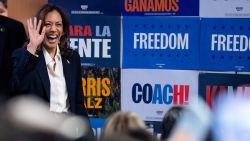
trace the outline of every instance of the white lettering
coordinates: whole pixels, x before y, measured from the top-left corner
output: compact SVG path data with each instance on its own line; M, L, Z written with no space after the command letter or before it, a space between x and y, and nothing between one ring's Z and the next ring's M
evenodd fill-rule
M81 58L82 57L91 58L93 56L95 58L111 58L111 57L109 50L111 49L110 42L111 44L111 39L92 39L74 38L70 38L70 47L73 49L77 49L78 47L78 51Z
M230 35L216 34L212 34L211 45L211 51L227 51L232 52L230 51L238 52L238 51L242 52L249 51L250 49L250 38L248 36L244 35Z
M185 50L189 49L189 34L187 33L170 33L169 35L165 33L134 33L134 49L167 49L167 48L172 50L176 49L180 50L179 49Z

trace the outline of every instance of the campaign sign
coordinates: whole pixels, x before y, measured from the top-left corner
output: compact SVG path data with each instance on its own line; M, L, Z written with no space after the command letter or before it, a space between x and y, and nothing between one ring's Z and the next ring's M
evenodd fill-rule
M82 65L86 66L109 67L120 67L120 25L121 21L120 17L108 16L71 16L70 21L71 19L71 24L69 28L70 42L70 47L78 51L81 58Z
M199 16L199 0L122 0L122 14L125 16Z
M106 119L104 118L90 118L90 124L92 128L94 134L97 140L99 140L102 133L102 131L105 125Z
M200 17L207 17L214 18L212 17L229 18L250 18L250 1L248 0L200 0Z
M158 16L152 17L142 17L128 16L123 18L123 68L144 68L175 69L194 70L198 69L199 60L199 36L200 20L199 18L171 17L162 17Z
M171 106L176 105L183 105L183 106L191 104L196 104L198 96L198 72L196 71L172 70L154 69L122 69L122 83L121 106L121 110L126 111L130 111L138 113L145 121L162 121L163 116L168 110Z
M48 0L48 3L52 3L58 5L59 5L64 8L66 12L72 15L101 15L116 16L120 16L121 14L121 0L107 0L109 1L101 0L73 0L75 1L69 0Z
M147 131L148 131L153 134L159 139L161 138L162 128L162 121L144 121L147 126ZM164 114L166 114L165 112Z
M121 92L120 87L120 68L114 68L92 67L86 67L82 66L82 84L83 94L77 96L77 113L81 113L83 109L84 105L87 110L89 115L88 116L92 118L105 118L112 114L113 113L120 110L120 96Z
M209 18L202 18L201 23L201 31L200 54L200 66L202 70L223 71L241 71L250 72L250 31L249 33L250 28L249 23L250 23L250 19L234 19L222 18L224 19L216 18L217 19Z
M214 110L216 110L216 105L218 101L219 103L223 96L228 95L241 96L245 96L249 97L250 95L250 75L244 74L227 74L209 73L203 73L199 74L199 95L205 100L207 105Z

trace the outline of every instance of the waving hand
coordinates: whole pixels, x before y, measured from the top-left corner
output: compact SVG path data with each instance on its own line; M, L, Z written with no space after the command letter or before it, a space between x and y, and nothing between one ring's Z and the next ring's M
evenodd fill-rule
M29 45L28 43L27 49L30 53L35 54L38 47L42 42L44 38L45 32L45 27L43 27L41 34L39 33L41 26L42 22L40 19L37 25L37 19L36 17L32 18L34 19L30 18L27 20L28 32L30 40Z

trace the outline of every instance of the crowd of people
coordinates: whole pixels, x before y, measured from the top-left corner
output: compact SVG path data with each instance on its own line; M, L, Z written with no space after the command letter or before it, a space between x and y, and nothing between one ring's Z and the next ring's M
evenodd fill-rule
M234 97L236 96L227 97L219 103L217 111L212 112L207 108L205 104L192 105L183 107L181 106L172 106L166 112L161 122L161 136L157 137L154 133L150 132L149 128L138 114L130 111L118 111L110 115L107 119L102 130L101 136L98 138L89 135L90 130L87 119L77 115L61 114L56 115L48 110L50 106L42 100L32 96L21 96L11 100L5 105L1 104L0 109L0 133L0 141L15 141L24 140L31 141L35 140L58 141L223 141L227 140L232 141L238 140L243 141L247 141L250 139L249 132L250 126L249 121L250 113L248 112L248 108L250 101L244 97Z

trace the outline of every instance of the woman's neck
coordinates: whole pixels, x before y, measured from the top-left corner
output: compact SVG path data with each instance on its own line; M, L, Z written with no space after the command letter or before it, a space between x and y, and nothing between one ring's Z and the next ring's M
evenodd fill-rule
M57 47L55 48L45 48L51 57L53 59L54 59L57 51Z

